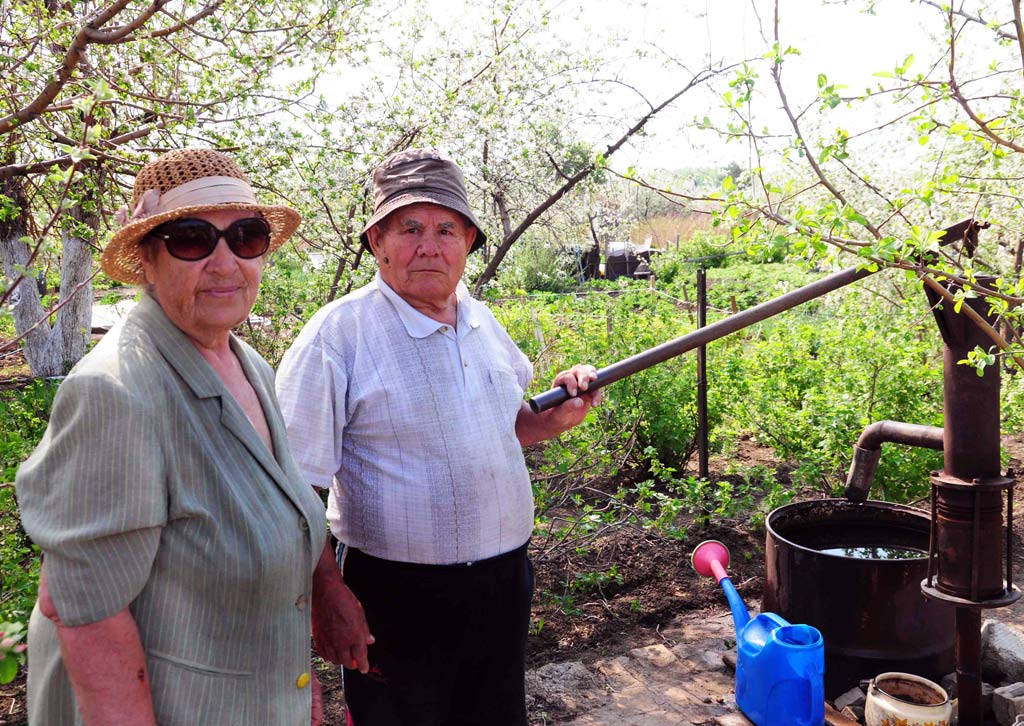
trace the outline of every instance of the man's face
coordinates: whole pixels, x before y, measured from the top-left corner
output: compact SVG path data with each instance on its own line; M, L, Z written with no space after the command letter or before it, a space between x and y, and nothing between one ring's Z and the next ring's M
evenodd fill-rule
M440 307L447 304L463 274L468 254L474 242L477 230L456 211L432 203L416 203L398 209L368 231L370 245L377 259L382 279L397 293L414 307Z

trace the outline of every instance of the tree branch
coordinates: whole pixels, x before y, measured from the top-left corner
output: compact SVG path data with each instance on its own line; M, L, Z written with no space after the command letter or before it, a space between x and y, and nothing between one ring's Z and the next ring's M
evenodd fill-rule
M100 27L115 17L127 7L131 0L117 0L105 9L97 12L82 26L66 52L62 61L51 79L37 96L26 106L10 115L0 119L0 135L8 133L13 129L37 118L57 96L70 79L74 71L82 61L85 49L91 41L90 36ZM156 0L162 3L169 0Z
M597 169L598 161L594 160L570 177L543 201L527 214L523 220L502 242L496 249L494 256L480 275L474 285L474 293L478 294L486 283L493 278L499 266L511 247L534 222L572 189L585 179ZM726 68L715 70L705 69L694 75L683 88L649 111L643 116L618 139L607 147L603 155L604 160L609 158L637 133L657 114L694 87L703 83L713 76L724 72Z
M953 97L969 117L982 132L986 136L995 144L1008 148L1018 153L1024 153L1024 147L1000 136L993 131L988 123L978 116L961 90L955 76L956 42L956 33L953 23L954 11L950 5L948 19L950 34L950 57L948 67L950 92ZM1019 17L1019 0L1014 0L1015 15Z
M201 10L195 14L170 26L151 32L148 37L153 38L160 38L172 35L186 27L192 26L199 21L215 12L223 4L224 0L212 0Z
M804 151L804 155L816 176L835 198L846 206L851 206L843 194L824 173L809 145L804 137L799 123L793 113L781 81L781 59L777 54L772 63L772 75L785 113L790 122L799 143ZM775 32L776 54L780 46L779 29L779 2L775 1ZM875 226L864 217L864 222L866 227L876 239L882 236Z
M99 45L108 45L133 41L131 34L140 28L159 10L171 0L153 0L152 4L140 13L134 20L127 24L106 32L91 28L88 25L84 28L88 42Z

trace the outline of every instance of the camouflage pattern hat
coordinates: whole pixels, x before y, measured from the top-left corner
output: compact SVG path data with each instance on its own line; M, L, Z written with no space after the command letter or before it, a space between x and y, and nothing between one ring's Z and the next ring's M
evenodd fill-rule
M372 178L372 188L374 199L374 213L360 234L360 240L366 249L370 249L367 233L370 228L401 207L417 203L431 203L440 205L460 213L478 230L471 252L483 246L486 236L481 225L470 210L462 171L448 155L433 148L418 148L405 150L391 155L374 170Z

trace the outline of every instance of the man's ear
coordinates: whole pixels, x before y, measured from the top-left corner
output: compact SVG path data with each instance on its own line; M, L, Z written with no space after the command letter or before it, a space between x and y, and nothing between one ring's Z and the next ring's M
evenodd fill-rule
M478 232L476 226L472 224L467 224L467 242L466 253L468 257L468 255L472 249L476 239Z
M379 258L381 239L383 234L378 223L370 227L367 231L367 237L371 251L375 257Z

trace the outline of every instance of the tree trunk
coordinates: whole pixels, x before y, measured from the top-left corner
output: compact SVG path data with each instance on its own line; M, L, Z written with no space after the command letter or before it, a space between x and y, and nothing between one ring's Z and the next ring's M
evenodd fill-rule
M93 260L90 246L85 240L65 235L63 242L63 252L61 270L60 303L64 303L57 313L53 336L59 340L58 346L61 352L62 362L65 368L69 368L84 355L90 338L93 298L91 281Z
M29 204L21 178L15 177L3 181L0 193L12 200L19 210L13 217L0 223L0 260L7 278L13 281L26 271L10 298L16 331L22 339L23 351L33 376L49 377L62 375L84 355L91 330L92 292L90 281L92 273L92 257L89 242L65 233L62 240L61 285L56 319L52 327L35 281L38 258L32 262L32 269L26 270L33 250L23 240L28 234ZM94 229L98 228L99 211L85 213L81 202L66 213Z

